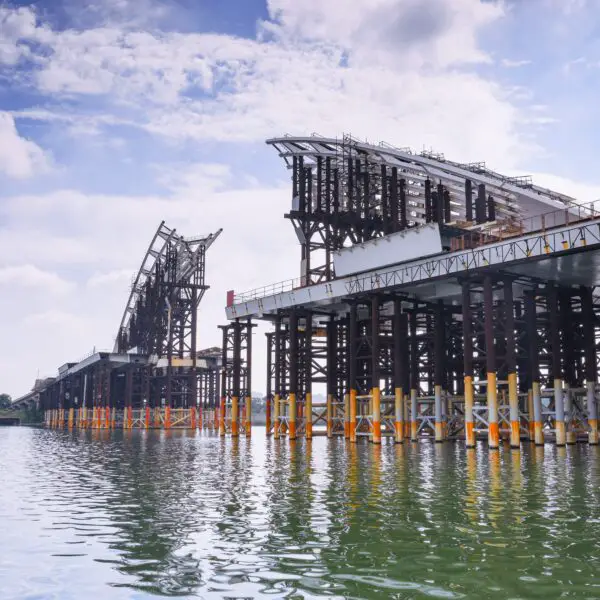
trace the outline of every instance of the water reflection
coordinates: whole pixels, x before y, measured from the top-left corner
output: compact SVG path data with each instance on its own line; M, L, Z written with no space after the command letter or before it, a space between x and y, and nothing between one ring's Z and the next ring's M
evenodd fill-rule
M222 439L210 433L166 431L50 431L21 428L0 431L0 477L2 481L0 564L3 598L79 598L83 597L142 598L157 594L209 598L303 597L362 598L472 597L476 598L597 597L600 556L596 549L600 528L600 450L582 445L564 448L525 446L519 454L505 447L491 454L484 445L468 451L459 444L347 444L344 440L317 438L311 441L264 440L258 429L252 439Z

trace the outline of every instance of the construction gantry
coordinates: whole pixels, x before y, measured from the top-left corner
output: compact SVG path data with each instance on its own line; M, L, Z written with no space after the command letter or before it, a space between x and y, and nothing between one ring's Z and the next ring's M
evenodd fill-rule
M330 139L316 136L269 139L292 173L291 209L285 216L292 221L301 249L301 277L241 294L230 294L226 311L232 330L251 331L252 318L271 321L275 329L267 334L268 434L280 437L344 436L353 442L362 437L379 444L384 437L400 442L428 437L438 442L460 438L469 446L484 437L493 450L504 440L516 449L524 438L539 444L550 438L560 445L585 438L594 445L598 442L597 413L599 339L596 286L600 284L600 214L593 205L582 206L570 197L537 186L527 177L505 177L486 168L484 163L460 164L431 153L360 142L349 137ZM224 389L240 393L243 376L238 365ZM325 402L313 403L314 386L324 389ZM232 338L232 355L240 355L239 336ZM245 365L251 363L250 344L246 343ZM232 422L227 426L235 436L238 426ZM230 422L238 415L231 409Z
M205 281L205 253L221 232L186 239L162 222L154 235L133 283L112 352L95 352L80 362L65 364L39 393L47 424L52 427L133 428L165 427L193 428L214 425L219 395L221 350L217 348L199 351L197 347L197 321L200 302L208 287Z

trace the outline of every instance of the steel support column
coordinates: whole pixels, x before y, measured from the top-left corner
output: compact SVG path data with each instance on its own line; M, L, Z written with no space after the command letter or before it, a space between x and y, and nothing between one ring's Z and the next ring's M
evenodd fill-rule
M313 418L312 401L312 368L313 358L312 354L313 338L313 333L312 312L307 312L305 316L305 333L304 356L305 388L304 386L305 400L304 410L305 422L305 435L306 439L312 439Z
M488 444L490 449L497 449L499 445L498 409L497 398L496 361L494 326L493 282L490 276L484 277L484 289L483 293L484 307L484 316L486 359L487 385L488 429Z
M266 433L267 437L272 435L272 412L273 390L272 384L273 366L274 342L274 333L270 332L266 334L267 344L267 379L266 402Z
M279 439L280 435L281 384L281 379L282 375L281 371L282 353L281 317L278 316L275 322L274 346L274 378L275 382L274 389L274 422L273 431L274 439Z
M125 394L124 405L123 426L124 429L132 429L133 425L132 393L133 377L133 371L131 365L128 365L125 374L126 381L125 382Z
M595 323L596 319L594 313L592 290L591 288L581 288L584 346L585 372L587 418L589 431L588 438L589 444L593 445L597 445L599 441L598 430L598 414L597 403L595 395L595 387L597 379L597 367L595 341Z
M576 443L576 434L574 430L573 393L572 388L577 387L577 356L575 350L575 340L577 311L575 305L575 299L570 288L565 288L560 290L558 298L559 306L559 326L561 333L561 361L563 372L563 404L565 428L565 439L567 444L572 445Z
M222 340L222 354L221 377L221 393L219 411L219 436L225 436L226 432L226 422L225 424L226 414L227 388L227 368L228 354L227 350L228 346L228 326L222 326L223 337Z
M372 423L373 429L371 441L375 444L381 444L381 395L380 380L381 376L380 371L380 327L379 323L380 307L380 298L376 296L371 299L371 332L372 336L371 343L372 358L371 356L372 396Z
M298 315L296 310L292 310L289 317L289 334L290 338L289 347L289 364L290 382L288 406L288 431L290 440L295 440L297 435L296 430L297 407L296 403L298 388L298 363L299 359L298 346Z
M411 426L410 431L411 441L416 442L418 439L418 401L419 373L418 358L419 348L417 332L417 323L416 304L410 314L410 334L411 338L410 361L410 395L411 417Z
M251 376L252 372L252 333L253 325L251 320L249 317L246 324L245 348L246 353L244 369L245 373L245 431L246 437L251 437L252 421L252 380Z
M471 302L470 282L466 281L462 283L462 309L463 331L464 383L465 407L465 441L467 448L473 448L475 445L475 438L473 408L474 403L473 368L473 336Z
M537 291L534 287L534 289L525 293L525 318L528 330L528 352L532 394L533 414L534 441L535 445L544 445L543 423L540 381L538 329L537 317L536 298Z
M515 336L514 309L513 286L512 280L506 279L504 282L504 310L505 332L506 348L505 361L507 370L508 382L510 421L511 430L510 437L510 444L513 449L520 449L520 422L518 392L517 381L517 370Z
M564 418L564 408L563 387L562 364L561 356L562 352L560 335L559 318L558 289L554 284L548 291L548 307L550 326L550 340L552 355L552 366L554 397L556 446L564 446L566 443L566 434Z
M444 371L445 351L444 353L445 337L444 308L442 301L438 301L435 307L434 357L434 386L435 418L435 441L439 443L443 442L445 438L445 427L442 403L442 391L444 380Z
M349 437L351 442L356 442L357 438L356 433L357 399L357 358L356 354L357 350L358 326L357 304L353 302L350 306L349 335L348 337L349 359Z
M238 320L233 323L234 330L233 333L233 370L232 387L231 410L231 436L236 438L239 434L239 405L241 385L241 329L242 325Z
M395 443L402 443L404 440L404 394L403 386L404 378L405 356L407 348L406 323L407 315L402 312L401 300L395 297L394 302L393 331L394 395L394 408L395 420L394 427Z
M336 329L337 325L332 317L327 324L327 363L326 370L327 374L326 405L326 434L329 439L333 436L333 403L337 392L336 388L337 358L336 345L337 333Z

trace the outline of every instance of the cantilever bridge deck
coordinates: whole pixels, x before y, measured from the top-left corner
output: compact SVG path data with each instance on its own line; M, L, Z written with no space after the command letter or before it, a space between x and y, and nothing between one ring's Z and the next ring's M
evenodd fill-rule
M299 278L234 296L234 302L226 308L228 319L247 317L269 318L282 309L288 309L298 305L324 312L335 312L345 300L363 293L401 291L424 300L442 299L449 301L461 297L460 280L466 275L490 271L501 272L528 283L552 281L561 285L600 286L600 215L588 214L573 219L571 224L534 232L484 244L476 248L443 253L416 260L387 265L381 268L332 279L326 282L302 287ZM378 243L385 245L385 238Z

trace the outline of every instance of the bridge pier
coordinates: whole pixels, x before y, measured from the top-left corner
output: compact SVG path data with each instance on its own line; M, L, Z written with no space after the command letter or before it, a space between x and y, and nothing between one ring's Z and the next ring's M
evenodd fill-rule
M433 332L434 346L433 367L434 365L434 381L433 379L434 393L435 429L435 441L438 443L444 442L446 431L446 424L443 412L442 397L442 389L444 381L444 372L446 356L445 339L445 330L444 309L443 304L440 300L434 308L434 321L435 331Z
M61 379L50 384L40 395L40 404L46 412L44 422L51 428L86 429L124 429L174 428L197 429L199 424L197 418L199 407L214 407L218 392L217 363L213 355L210 360L214 363L208 368L198 368L192 375L175 371L172 376L175 381L187 378L191 390L196 389L195 396L178 388L173 397L175 401L173 407L165 401L165 372L140 358L140 362L129 363L130 358L125 356L109 359L107 355L99 355L90 365L72 373L65 373ZM196 378L195 384L189 381L190 377ZM201 398L198 390L202 390Z
M590 445L598 445L598 415L597 400L595 392L595 387L598 377L598 373L596 351L596 319L594 314L593 297L591 288L587 288L581 287L583 337L585 369L586 405L588 415L587 423L589 428L588 441Z
M562 350L560 337L559 322L558 289L553 284L549 289L547 296L548 309L550 328L550 346L552 354L552 364L553 394L554 402L555 442L557 446L562 446L566 445L566 437L564 407L563 385L561 351Z
M254 326L250 319L244 322L237 320L227 325L221 326L223 343L221 365L221 391L219 413L219 434L223 436L230 434L233 438L242 435L251 438L252 420L251 379L252 330Z
M476 439L473 409L474 407L474 391L473 378L474 374L473 365L473 330L471 304L471 293L469 281L462 281L462 310L463 344L464 384L465 407L464 414L465 444L467 448L474 448Z
M408 323L407 314L402 312L402 305L400 299L394 299L393 320L393 371L394 391L395 443L403 443L406 435L406 398L409 391L407 382L408 378Z
M268 396L273 402L273 420L266 433L276 438L345 435L351 444L365 438L378 445L390 437L397 443L428 438L437 442L460 440L471 449L478 439L486 439L490 450L498 450L503 439L517 452L525 439L542 445L545 438L560 445L581 439L584 430L591 444L598 441L596 388L597 378L595 338L596 314L589 290L534 285L505 276L464 278L460 286L460 306L456 307L438 301L429 303L401 294L372 294L353 298L335 315L302 310L281 311L275 320L275 329L266 336L268 352ZM322 384L326 400L320 412L313 401L313 384ZM325 337L325 351L316 353L315 339L317 330ZM562 369L566 356L571 356L574 367ZM315 368L316 356L325 359L319 370ZM558 298L571 298L565 305L556 304Z

